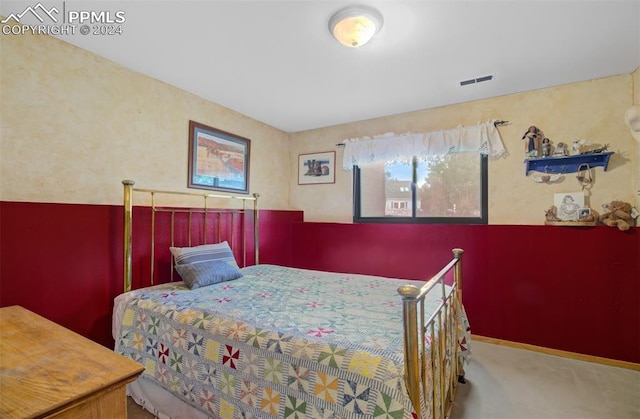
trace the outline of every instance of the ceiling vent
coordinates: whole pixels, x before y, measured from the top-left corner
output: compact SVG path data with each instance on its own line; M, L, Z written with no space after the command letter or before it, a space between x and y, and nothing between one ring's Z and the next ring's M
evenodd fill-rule
M481 77L465 80L460 82L460 86L465 86L478 83L489 81L493 79L494 75L489 75Z

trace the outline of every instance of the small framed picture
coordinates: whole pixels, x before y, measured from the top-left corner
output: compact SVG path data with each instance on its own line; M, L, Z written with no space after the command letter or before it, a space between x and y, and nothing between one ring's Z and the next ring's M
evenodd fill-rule
M328 184L335 183L335 151L328 152L324 152L304 154L299 154L298 181L298 185L321 184Z
M582 219L585 218L591 214L591 209L587 207L588 208L580 208L578 214L578 219Z
M579 210L584 209L584 192L579 192L575 193L554 193L554 204L557 210L557 216L560 220L567 221L577 221L579 218Z

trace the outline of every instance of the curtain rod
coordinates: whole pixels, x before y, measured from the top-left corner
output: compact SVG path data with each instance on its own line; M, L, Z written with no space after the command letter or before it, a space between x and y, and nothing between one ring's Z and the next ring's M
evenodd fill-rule
M503 120L497 120L494 122L494 126L500 126L509 124L509 121ZM334 145L341 147L343 147L346 145L343 143L338 143Z

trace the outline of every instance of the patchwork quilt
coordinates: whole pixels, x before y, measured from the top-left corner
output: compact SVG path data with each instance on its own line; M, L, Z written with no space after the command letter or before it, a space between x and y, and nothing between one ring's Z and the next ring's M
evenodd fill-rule
M370 276L330 273L268 265L242 268L242 278L193 290L178 282L132 291L129 301L118 316L116 352L135 360L146 367L141 379L151 380L192 406L212 417L231 418L259 417L264 418L412 418L415 414L407 394L403 375L402 301L396 290L404 282L420 286L425 283ZM463 309L460 305L455 311L459 319L458 343L468 342L468 323ZM438 307L441 289L436 286L427 304L431 311ZM431 417L431 400L423 400L425 417ZM468 356L467 347L462 345L462 357Z

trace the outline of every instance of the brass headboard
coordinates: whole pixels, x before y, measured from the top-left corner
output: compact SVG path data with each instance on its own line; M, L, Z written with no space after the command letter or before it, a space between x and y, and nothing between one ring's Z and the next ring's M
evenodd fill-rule
M247 266L247 245L246 241L247 211L247 201L253 201L253 233L255 264L259 264L259 221L258 200L259 194L255 193L251 196L239 195L221 195L205 193L180 192L149 189L134 188L135 181L130 180L123 180L124 192L124 244L123 249L124 259L124 292L130 291L132 287L133 268L132 264L133 234L133 193L138 192L148 194L150 198L151 224L150 254L151 258L151 285L154 281L155 257L156 212L168 212L171 216L171 245L173 245L175 222L175 214L188 214L189 241L188 245L191 245L191 214L203 214L202 226L204 243L199 244L206 244L207 236L207 215L218 214L218 225L223 214L230 215L232 234L234 226L234 214L241 214L241 220L242 252L243 256L242 265ZM170 195L175 197L186 196L203 198L203 205L197 208L189 207L178 207L156 206L156 195ZM242 203L242 208L222 209L209 207L209 199L238 200ZM218 241L220 241L220 228L218 228ZM171 265L171 274L173 279L173 265ZM233 237L231 247L234 248Z

